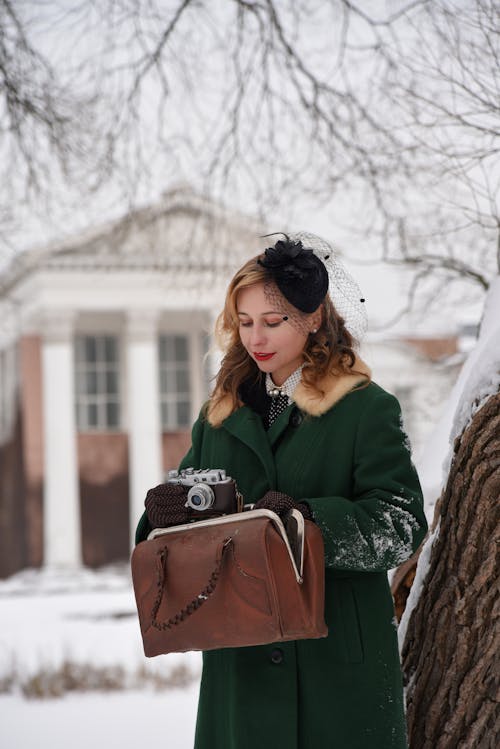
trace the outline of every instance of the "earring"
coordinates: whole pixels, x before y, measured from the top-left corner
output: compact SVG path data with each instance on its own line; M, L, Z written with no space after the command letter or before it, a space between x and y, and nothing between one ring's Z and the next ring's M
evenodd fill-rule
M315 328L311 330L311 334L316 334L317 332L317 328Z

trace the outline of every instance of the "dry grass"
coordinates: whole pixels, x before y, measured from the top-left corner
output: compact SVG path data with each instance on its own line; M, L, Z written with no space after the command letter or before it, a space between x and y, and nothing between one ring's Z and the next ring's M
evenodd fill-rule
M119 666L105 666L99 667L92 664L76 663L66 659L58 668L43 667L28 677L21 677L13 663L10 672L0 678L0 694L11 693L18 690L27 698L36 699L60 697L67 693L76 692L102 691L107 692L131 689L152 688L158 691L187 687L199 678L199 674L182 663L164 674L150 671L141 665L132 673Z

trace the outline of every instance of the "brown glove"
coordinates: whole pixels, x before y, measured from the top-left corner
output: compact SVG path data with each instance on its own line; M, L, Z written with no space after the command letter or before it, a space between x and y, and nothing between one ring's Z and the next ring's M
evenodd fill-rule
M313 521L312 512L309 506L306 502L297 502L287 495L281 492L275 491L269 491L255 504L254 509L265 509L272 510L281 517L287 514L290 510L295 509L299 510L306 519Z
M187 498L188 488L178 484L168 483L157 485L148 491L146 496L145 503L146 512L148 520L152 528L165 527L181 524L187 522L191 518L192 512L190 508L185 507Z

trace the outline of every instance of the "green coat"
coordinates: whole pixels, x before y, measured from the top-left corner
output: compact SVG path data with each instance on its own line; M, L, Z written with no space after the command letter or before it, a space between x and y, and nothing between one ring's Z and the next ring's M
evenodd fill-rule
M266 433L260 418L246 405L224 418L224 408L208 418L203 413L193 427L192 446L181 467L224 468L237 481L247 503L256 501L272 488L286 493L298 500L306 499L324 536L326 564L325 618L329 629L328 638L204 652L195 749L404 749L406 745L402 686L393 603L385 572L407 559L417 549L427 529L420 487L410 456L397 399L375 384L352 390L358 380L344 380L340 392L336 382L320 401L301 393ZM146 531L143 517L137 538L143 538Z

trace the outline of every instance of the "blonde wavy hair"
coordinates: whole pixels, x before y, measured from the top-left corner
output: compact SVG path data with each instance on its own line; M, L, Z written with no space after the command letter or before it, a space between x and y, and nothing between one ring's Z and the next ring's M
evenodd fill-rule
M224 353L220 369L216 377L214 389L211 398L211 407L216 408L219 403L228 393L231 397L233 406L232 412L242 405L238 395L238 390L243 381L259 381L260 371L240 340L237 304L238 293L243 289L255 285L269 282L269 272L257 263L260 256L256 256L245 263L235 274L228 287L223 310L216 320L215 335L216 341ZM344 320L336 311L328 293L321 305L322 313L320 326L315 334L308 335L303 351L304 365L302 372L302 381L312 392L322 397L325 393L321 388L321 380L331 374L362 374L354 369L356 358L354 351L355 340L345 326ZM306 318L311 316L294 309L295 314Z

